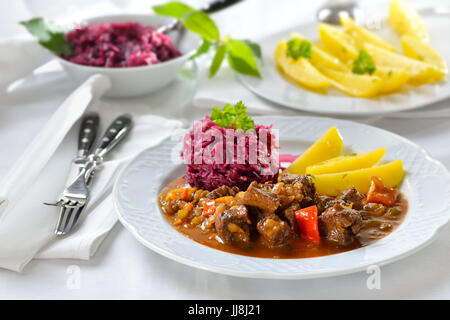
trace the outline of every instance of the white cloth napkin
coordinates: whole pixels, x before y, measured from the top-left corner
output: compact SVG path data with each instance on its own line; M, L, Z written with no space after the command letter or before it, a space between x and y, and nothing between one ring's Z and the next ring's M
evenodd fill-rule
M38 66L43 64L51 58L51 54L41 47L36 45L35 41L30 41L31 37L24 36L16 38L0 41L0 88L1 88L22 77L30 73Z
M0 250L0 267L20 272L32 258L70 258L89 259L94 253L103 239L116 222L117 218L112 205L111 190L113 182L118 172L127 161L141 151L158 143L182 126L182 122L145 114L145 110L108 104L97 99L109 86L109 81L105 76L95 75L89 79L67 98L40 133L35 138L8 174L0 184ZM85 111L96 111L100 113L103 130L117 116L126 112L132 114L134 126L128 137L107 156L102 166L98 171L91 189L91 198L78 224L77 230L64 237L57 238L53 232L59 212L59 208L43 206L42 202L55 200L64 186L71 159L76 155L76 144L79 125L77 121Z

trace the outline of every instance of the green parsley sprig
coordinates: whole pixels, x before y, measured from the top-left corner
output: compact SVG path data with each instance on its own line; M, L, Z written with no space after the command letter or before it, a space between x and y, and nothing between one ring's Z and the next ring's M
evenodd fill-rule
M361 50L358 57L353 63L353 65L352 72L356 74L367 74L371 75L376 71L376 67L372 57L365 51Z
M254 129L254 120L248 116L246 111L246 107L242 101L240 101L233 106L230 104L226 104L221 111L216 105L213 109L211 115L211 120L221 127L225 128L229 128L240 129L245 131L249 130Z
M312 54L312 47L311 43L307 40L302 40L294 38L287 42L287 50L286 55L296 60L301 57L305 58L310 59Z
M240 73L261 78L258 66L257 59L262 59L261 50L258 44L249 40L244 40L234 39L229 36L221 37L220 32L214 21L206 13L197 10L181 2L173 1L165 4L153 6L154 12L159 15L172 17L180 20L188 30L197 34L202 38L203 42L191 59L194 59L214 49L215 53L211 64L209 68L209 76L213 78L226 58L231 68Z

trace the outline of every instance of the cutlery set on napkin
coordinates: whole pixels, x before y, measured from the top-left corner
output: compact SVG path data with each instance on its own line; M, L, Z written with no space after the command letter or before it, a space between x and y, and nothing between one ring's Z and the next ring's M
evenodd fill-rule
M142 151L159 143L183 128L183 122L149 114L149 109L138 102L131 101L115 103L104 101L99 99L110 86L109 79L101 75L94 75L73 91L53 114L49 120L34 138L0 182L0 263L0 267L20 272L33 259L89 259L96 251L118 220L113 204L112 189L116 177L125 164ZM69 190L74 180L89 192L83 196L61 192L65 187ZM111 123L103 136L95 143L94 132ZM43 205L43 201L57 202L60 208ZM73 202L58 202L65 197ZM78 145L79 151L76 158L72 160ZM96 126L96 113L101 115ZM78 199L78 203L74 203L73 199ZM133 121L131 130L131 117ZM123 143L117 143L124 139Z
M77 222L80 215L89 199L89 193L88 186L92 180L96 169L103 161L103 157L113 149L125 136L130 131L132 124L130 115L123 115L115 119L105 132L94 152L89 153L95 141L99 124L99 113L87 114L83 119L79 133L77 157L73 159L68 179L67 185L55 203L45 203L43 204L61 207L60 214L55 231L56 235L64 235L71 231Z

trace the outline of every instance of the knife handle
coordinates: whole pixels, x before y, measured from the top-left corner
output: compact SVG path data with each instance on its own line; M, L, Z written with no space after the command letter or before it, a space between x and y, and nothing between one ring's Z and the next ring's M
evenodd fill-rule
M90 113L83 117L82 122L80 128L78 140L78 157L86 157L91 149L97 135L99 124L99 115L96 113Z
M126 114L118 117L113 122L108 128L101 139L95 151L96 156L102 157L106 154L118 144L126 135L130 131L132 124L131 116Z
M201 11L208 13L214 13L221 10L233 5L237 3L243 1L241 0L214 0L202 8L201 7Z

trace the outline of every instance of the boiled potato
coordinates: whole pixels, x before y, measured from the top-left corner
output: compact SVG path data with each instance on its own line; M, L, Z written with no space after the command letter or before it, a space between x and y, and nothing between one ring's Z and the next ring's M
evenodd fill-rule
M348 187L353 186L361 193L367 193L371 183L371 176L376 176L382 180L384 184L390 187L399 187L403 179L404 174L403 169L402 160L397 160L386 164L374 167L351 171L319 175L312 176L316 189L319 194L335 196L348 188Z
M292 59L286 55L287 45L285 41L280 42L275 53L278 67L290 78L300 84L318 92L325 93L321 89L331 86L350 96L368 98L400 91L405 84L417 86L436 82L444 78L448 73L447 63L439 53L429 45L427 31L418 13L403 0L392 0L389 7L388 21L401 36L401 46L404 53L398 53L397 47L370 30L358 24L351 18L342 16L340 20L342 28L323 23L318 24L318 29L320 42L315 43L296 33L291 33L291 39L308 40L311 44L311 56L307 58ZM370 55L371 59L366 54Z
M416 10L409 5L403 0L392 0L389 9L388 20L391 25L395 31L402 35L407 34L415 36L420 38L424 40L428 40L428 33L419 15Z
M363 75L355 74L351 72L341 72L323 68L319 69L324 75L333 80L331 82L332 86L341 91L352 96L359 97L372 97L378 94L382 85L382 81L380 77L363 74Z
M308 87L317 89L324 88L330 86L330 81L315 68L306 58L300 57L299 59L295 60L290 57L286 55L287 49L287 41L281 41L278 45L275 51L275 59L278 65L285 74L300 84Z
M349 17L345 17L340 19L341 24L345 27L346 33L350 35L354 40L355 44L358 49L362 49L365 43L370 43L390 51L397 52L397 49L392 45L374 33L362 27L355 24L354 20Z
M350 36L343 31L335 27L331 26L327 24L322 23L318 26L320 39L325 49L333 55L337 57L345 63L352 62L358 57L359 51L355 46L354 41Z
M337 128L333 126L318 140L301 155L287 168L287 171L294 174L304 174L307 167L322 161L330 159L338 156L341 152L343 144L343 141Z
M318 46L311 42L311 48L312 54L309 60L311 64L317 68L318 66L338 71L347 71L350 69L346 65L342 63L339 59L333 56ZM297 33L292 33L291 36L292 39L309 40Z
M335 173L356 170L371 167L378 163L385 153L386 148L380 148L375 150L351 155L345 155L330 159L316 164L311 166L307 167L306 172L308 174L314 175Z
M438 69L427 63L412 59L378 47L368 43L363 46L370 55L371 55L376 65L395 68L404 68L410 76L409 83L416 85L424 84L436 81L438 79L442 78L442 73Z
M448 73L447 65L445 61L441 55L427 43L420 39L414 36L409 35L405 35L401 37L401 43L404 54L408 57L428 63L434 66L444 75Z
M382 67L377 67L373 75L380 77L382 80L382 84L379 91L380 94L384 94L391 93L397 91L408 81L410 77L408 73L405 69L398 68Z

